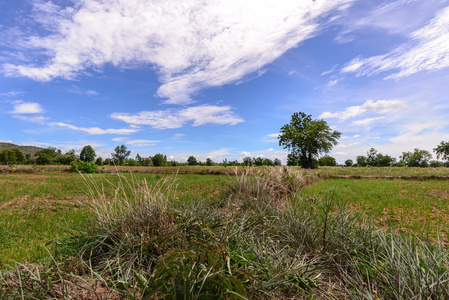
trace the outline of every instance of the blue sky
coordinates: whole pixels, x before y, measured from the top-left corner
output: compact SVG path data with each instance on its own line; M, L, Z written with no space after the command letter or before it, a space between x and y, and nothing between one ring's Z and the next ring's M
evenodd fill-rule
M146 156L161 152L178 161L185 161L191 154L204 161L208 156L216 161L240 159L246 156L260 156L285 159L287 152L278 145L277 134L293 113L301 111L324 120L343 135L331 154L340 163L364 154L372 147L397 158L403 152L419 148L431 151L443 140L449 141L449 1L435 0L360 1L352 0L279 1L269 0L224 1L86 0L81 1L61 0L0 0L0 141L80 151L87 144L92 145L100 156L107 158L117 145L125 144L136 155Z

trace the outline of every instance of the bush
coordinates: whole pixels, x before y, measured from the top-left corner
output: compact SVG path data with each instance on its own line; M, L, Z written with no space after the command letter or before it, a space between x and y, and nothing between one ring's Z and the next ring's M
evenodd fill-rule
M94 173L98 170L98 166L93 162L87 161L73 161L69 164L71 165L71 169L72 171L76 171L88 173Z

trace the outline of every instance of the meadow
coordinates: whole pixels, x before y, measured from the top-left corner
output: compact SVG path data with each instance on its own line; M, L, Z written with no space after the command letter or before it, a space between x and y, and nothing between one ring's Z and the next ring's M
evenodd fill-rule
M386 168L330 168L308 171L295 168L240 168L235 174L235 168L180 168L173 174L143 168L137 171L124 167L117 173L105 168L98 174L81 176L58 167L35 170L5 170L0 176L0 271L0 295L9 299L33 297L40 299L55 298L65 299L74 294L83 295L80 299L112 298L149 299L173 298L180 299L211 298L236 299L413 299L449 297L448 202L448 169Z

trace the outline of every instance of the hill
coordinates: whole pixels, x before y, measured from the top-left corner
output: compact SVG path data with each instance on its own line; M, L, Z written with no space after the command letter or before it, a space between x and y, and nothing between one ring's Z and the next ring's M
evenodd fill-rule
M34 146L22 146L16 145L12 143L8 143L0 142L0 152L2 149L9 148L14 148L16 147L22 151L25 155L27 154L31 154L32 156L37 152L45 148Z

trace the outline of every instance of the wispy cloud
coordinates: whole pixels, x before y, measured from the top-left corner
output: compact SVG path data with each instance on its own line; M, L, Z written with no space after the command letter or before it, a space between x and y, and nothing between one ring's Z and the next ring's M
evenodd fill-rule
M405 101L399 100L379 100L377 101L369 100L359 106L354 106L348 107L342 111L333 113L329 112L324 112L317 118L322 118L326 119L333 118L338 118L343 121L350 118L355 117L368 111L380 113L385 113L394 110L401 109L406 107Z
M425 26L420 29L413 32L410 37L410 41L398 47L392 51L386 54L366 58L358 57L351 61L342 68L343 73L353 72L360 76L368 76L389 71L394 71L385 78L399 78L408 76L424 70L433 71L443 69L449 67L449 6L438 12L437 16L433 19Z
M193 126L198 126L210 123L211 124L218 124L222 125L226 124L231 125L236 125L244 120L234 113L229 106L222 106L204 105L178 110L171 109L163 111L143 111L137 114L119 113L115 113L111 115L111 118L123 121L130 124L139 125L147 125L153 127L153 128L166 129L180 128L185 124L193 121Z
M96 91L94 90L83 90L76 86L73 86L70 90L69 88L69 92L76 94L83 95L93 96L97 96L100 94Z
M2 93L0 93L0 96L11 97L20 96L18 95L23 95L24 93L25 92L11 91L10 92Z
M361 126L370 124L371 123L378 120L385 119L385 117L378 117L374 118L368 118L360 120L355 121L350 124L352 125Z
M230 150L233 150L230 148L220 148L222 149L215 150L208 153L207 157L212 159L213 158L222 157L228 155Z
M178 140L176 139L180 139L185 136L185 134L179 133L178 134L174 134L174 136L170 139Z
M73 130L81 131L92 135L117 134L121 134L126 135L140 131L137 129L102 129L98 127L80 127L66 123L62 122L52 122L46 124L50 126L55 126L67 128Z
M274 133L270 134L265 135L267 136L262 137L261 141L263 142L270 143L277 143L278 141L278 136L281 134L279 133Z
M344 4L350 3L354 0L290 1L278 1L274 0L220 1L207 2L191 0L180 2L175 0L167 1L134 0L122 1L106 1L86 0L73 7L63 9L50 2L37 2L35 19L55 33L47 36L28 37L25 44L32 48L45 50L49 56L47 61L42 65L3 64L3 72L9 76L25 76L41 81L49 81L58 77L72 79L85 70L91 68L100 68L107 64L124 68L131 68L144 65L156 68L162 84L157 92L158 96L165 99L165 103L184 104L192 102L191 96L201 89L236 82L248 74L255 73L290 49L317 33L320 28L317 22L333 12L341 12Z
M11 114L28 114L41 113L44 111L40 104L39 103L31 102L27 102L21 100L17 101L13 101L14 107L13 111L10 111Z
M19 120L28 122L39 123L46 123L44 122L50 119L49 117L39 116L34 117L30 117L19 115L14 115L13 117Z

